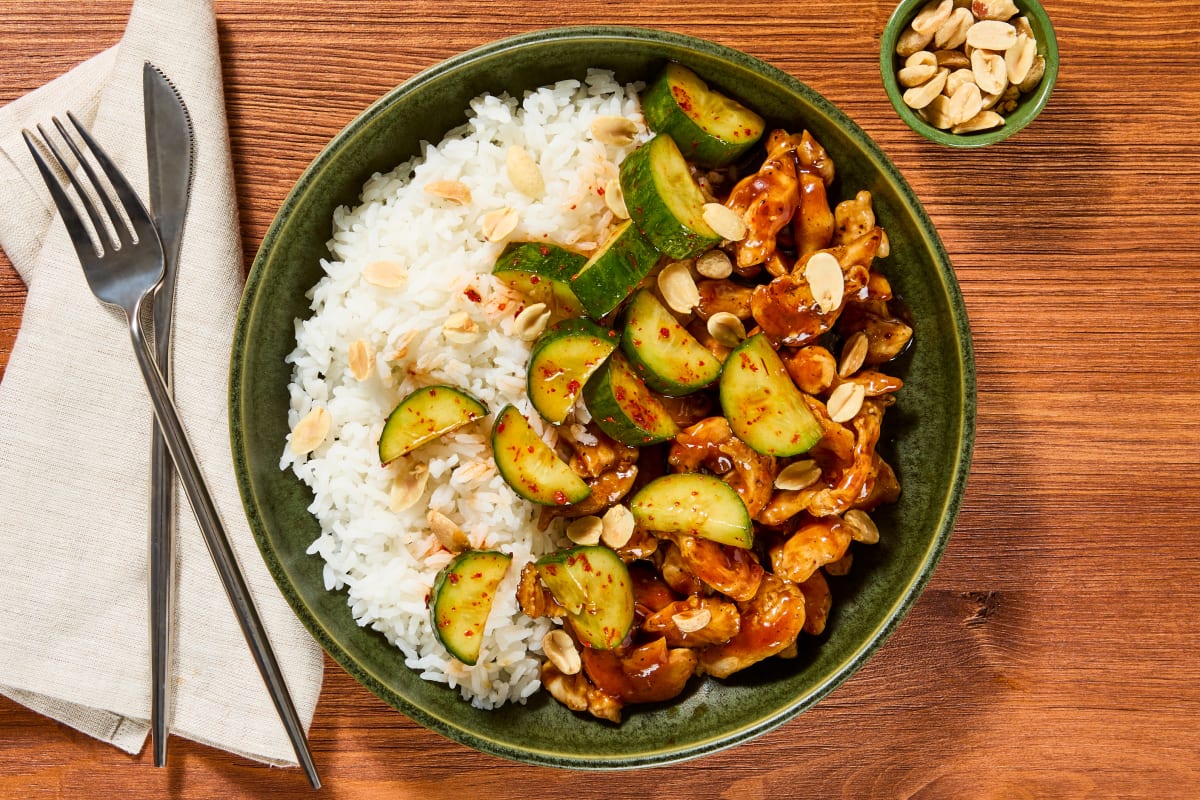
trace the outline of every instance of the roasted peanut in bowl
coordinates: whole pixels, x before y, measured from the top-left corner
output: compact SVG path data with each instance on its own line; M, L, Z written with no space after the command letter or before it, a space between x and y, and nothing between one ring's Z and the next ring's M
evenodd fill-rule
M900 118L914 130L932 141L955 147L977 147L1004 140L1032 122L1046 104L1053 89L1058 72L1058 49L1053 27L1042 6L1035 0L902 0L886 25L881 39L880 66L884 87Z

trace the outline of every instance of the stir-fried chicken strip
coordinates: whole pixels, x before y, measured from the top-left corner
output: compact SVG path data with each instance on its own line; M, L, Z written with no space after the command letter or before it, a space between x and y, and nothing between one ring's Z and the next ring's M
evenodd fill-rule
M648 633L662 635L670 646L698 648L729 642L740 630L740 614L734 603L714 597L692 596L667 605L648 617L643 623L642 629Z
M665 638L660 637L632 649L626 653L585 648L583 652L583 668L589 680L599 691L621 703L647 703L668 700L678 695L695 671L697 663L696 652L685 648L669 648Z
M769 573L764 576L757 593L749 600L739 604L742 622L738 634L729 642L699 651L701 672L723 678L781 652L793 645L803 628L805 617L805 597L797 585Z
M675 472L694 472L701 466L719 476L738 492L751 515L757 514L770 499L777 470L775 457L759 454L734 435L725 417L711 417L697 423L678 434L671 447L668 461Z
M735 600L747 600L754 596L763 578L764 570L752 553L744 549L720 544L709 540L686 534L671 534L670 537L677 547L684 569L701 580L707 586Z
M837 361L829 350L819 345L811 345L800 348L786 348L780 352L781 359L794 383L804 392L811 395L819 395L825 393L832 387L837 376Z
M829 613L832 607L832 595L827 581L822 571L817 570L805 581L798 585L804 597L805 603L805 620L802 631L815 637L823 633L827 623Z
M549 617L556 618L562 618L566 613L565 609L555 600L551 592L538 580L535 566L532 562L525 565L521 572L517 592L518 603L523 613L531 618Z
M800 526L796 531L784 540L775 544L770 548L769 553L774 574L799 585L810 579L818 568L838 560L844 556L851 542L851 530L840 518L835 516L821 518Z
M804 262L811 255L830 246L833 241L835 225L835 217L829 205L824 181L818 175L808 172L800 172L799 179L800 202L793 224L793 236L799 261Z
M744 178L735 186L725 205L738 214L746 224L748 234L735 245L735 270L742 275L754 274L756 266L763 264L775 253L777 236L791 221L800 203L797 150L801 137L775 130L769 134L767 142L767 157L759 171Z
M596 443L585 443L569 436L562 437L572 451L569 463L573 470L583 478L591 490L591 494L583 501L572 505L542 507L539 524L544 528L554 517L577 518L601 513L623 498L633 488L638 472L639 449L615 441L594 425L589 425L587 430Z
M710 279L696 282L700 300L694 312L704 320L719 312L730 313L742 320L748 320L752 317L751 302L753 288L728 279Z

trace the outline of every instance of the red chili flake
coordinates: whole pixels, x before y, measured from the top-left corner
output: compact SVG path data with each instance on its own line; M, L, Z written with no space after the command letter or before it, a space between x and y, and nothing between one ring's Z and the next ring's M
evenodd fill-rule
M469 287L464 292L467 298L473 302L477 303L481 302L482 298L480 294L473 288Z
M574 393L579 390L580 384L578 380L572 379L567 386L567 391L570 393Z
M458 573L451 572L448 576L448 579L452 585L456 584L460 581L461 577Z
M547 245L540 245L539 248L539 252L541 256L545 257L549 255L551 251Z
M659 332L660 338L670 338L670 329L665 326L661 327Z
M568 502L567 498L563 492L560 490L555 492L553 499L557 505L564 505Z
M540 277L536 275L532 275L530 278L530 283L534 285L540 283Z

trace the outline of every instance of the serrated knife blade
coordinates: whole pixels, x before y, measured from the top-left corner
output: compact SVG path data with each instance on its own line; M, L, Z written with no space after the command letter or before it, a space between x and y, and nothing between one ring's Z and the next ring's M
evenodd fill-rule
M178 261L191 186L194 143L191 119L177 89L156 66L146 61L143 70L143 95L150 198L153 216L164 250L164 278L153 299L153 310L155 359L169 386L172 379L171 357L174 301ZM174 542L175 491L174 470L166 444L156 424L153 431L151 462L150 600L152 667L151 721L154 764L161 767L166 763L170 700L175 547Z

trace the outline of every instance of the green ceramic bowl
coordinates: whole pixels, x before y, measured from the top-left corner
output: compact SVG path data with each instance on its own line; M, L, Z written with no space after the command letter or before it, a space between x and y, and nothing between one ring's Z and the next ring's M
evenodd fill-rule
M901 119L913 130L932 141L948 146L964 148L981 147L1007 139L1031 123L1047 104L1056 82L1059 64L1058 47L1053 25L1041 4L1036 0L1012 0L1022 14L1026 16L1037 40L1037 53L1046 59L1045 73L1037 88L1028 94L1022 96L1016 109L1005 116L1005 124L992 130L965 134L955 134L937 128L926 122L903 101L904 87L898 83L897 72L904 64L904 59L895 54L898 39L928 0L902 0L895 9L885 27L881 38L880 65L882 80L888 97Z
M266 562L297 615L336 661L388 704L433 730L488 753L524 762L585 769L630 768L682 760L725 748L771 730L817 702L853 673L897 626L927 581L950 535L966 480L973 438L974 374L968 323L951 265L930 221L896 168L858 127L822 97L787 74L738 52L683 35L630 28L591 27L550 30L523 35L467 52L412 78L370 107L333 140L302 176L270 227L248 277L232 353L230 399L233 454L246 512ZM293 347L293 320L308 315L305 292L319 280L335 206L356 203L362 184L374 171L389 169L417 152L420 140L436 140L463 121L469 100L481 92L516 92L571 76L581 79L589 66L612 68L623 81L646 79L669 59L678 60L791 131L807 126L835 158L839 174L834 197L869 188L893 249L886 272L915 315L915 341L900 367L908 385L887 417L885 446L904 486L900 503L876 515L883 535L880 546L856 550L852 576L833 580L834 610L825 636L806 642L798 659L764 663L722 682L696 679L677 702L632 710L620 727L575 715L545 696L490 712L473 709L453 689L420 680L382 636L353 622L344 594L324 591L321 558L304 553L320 531L305 507L312 501L308 488L278 465L287 432L289 366L284 359Z

